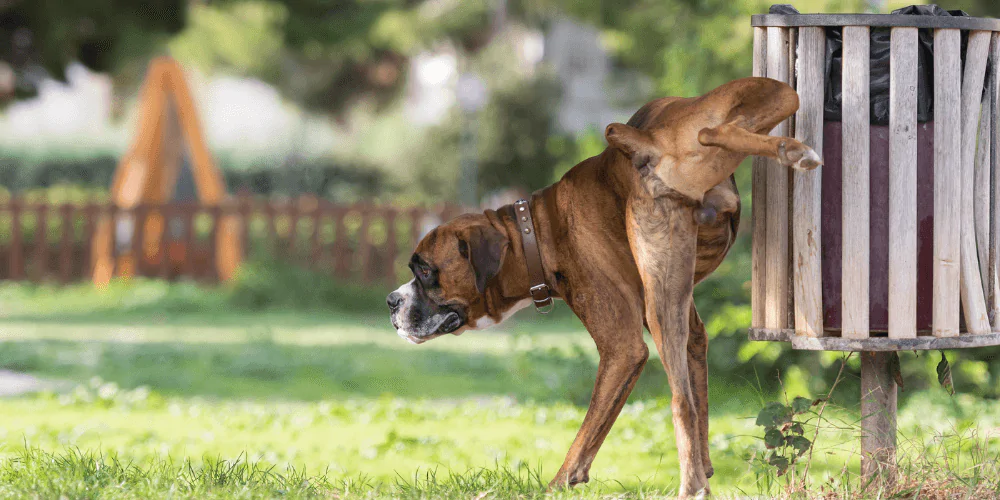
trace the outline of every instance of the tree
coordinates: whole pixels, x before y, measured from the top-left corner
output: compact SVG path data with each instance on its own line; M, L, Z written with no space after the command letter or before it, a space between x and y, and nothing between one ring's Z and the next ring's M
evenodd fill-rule
M100 72L114 72L123 62L143 57L160 45L169 36L181 30L185 24L188 0L92 0L78 1L56 0L0 0L0 59L13 73L13 88L0 89L0 94L17 98L33 95L39 82L46 77L65 80L65 70L70 62L78 61L92 70Z
M955 8L961 8L971 15L979 17L1000 17L1000 4L995 0L962 0L955 5Z
M409 57L442 42L449 41L470 52L475 52L488 42L493 11L489 2L434 2L423 0L379 0L371 1L289 0L282 2L251 0L218 0L209 5L195 7L197 16L213 11L215 16L229 16L234 25L247 20L239 13L264 7L272 14L270 27L282 42L280 50L271 67L258 67L248 74L246 65L229 64L223 59L217 59L215 69L227 69L263 79L282 88L286 95L307 107L340 115L359 99L367 99L384 106L394 101L402 87ZM209 51L218 50L214 47L203 47Z

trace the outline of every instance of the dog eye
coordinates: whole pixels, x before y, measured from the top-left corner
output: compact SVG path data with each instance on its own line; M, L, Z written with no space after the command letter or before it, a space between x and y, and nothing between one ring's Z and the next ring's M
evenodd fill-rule
M421 270L420 268L420 273L424 278L428 278L430 275L430 270L426 268L422 268Z

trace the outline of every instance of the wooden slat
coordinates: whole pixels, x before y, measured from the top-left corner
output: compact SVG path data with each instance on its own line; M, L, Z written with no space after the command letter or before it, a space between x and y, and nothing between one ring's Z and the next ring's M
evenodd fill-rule
M384 275L385 282L391 286L395 284L397 280L395 267L398 254L397 232L396 227L397 211L391 208L386 211L385 217L386 233L385 254L387 257L385 264Z
M344 220L348 212L346 209L335 209L333 213L335 224L334 257L334 270L335 274L338 278L347 279L350 272L351 264L351 258L348 237L346 233L346 225Z
M322 255L320 243L320 235L323 226L322 211L324 200L319 200L312 213L312 231L309 237L309 259L311 266L315 269L321 268L321 259Z
M890 161L889 240L889 288L888 333L891 338L916 338L917 214L917 73L918 30L914 28L893 28L891 34L890 75Z
M209 207L208 211L211 222L211 225L207 241L209 252L209 262L212 263L203 277L209 281L216 282L221 281L218 265L218 253L219 247L218 242L220 231L220 227L223 223L223 214L221 208L217 204Z
M842 337L854 339L869 337L869 255L870 176L869 49L869 28L862 26L850 26L843 29L843 152L843 180L842 215L843 219L842 308Z
M73 257L73 252L75 245L73 240L74 218L74 207L69 204L64 204L60 207L60 211L62 222L59 255L59 281L64 284L69 283L72 279Z
M34 262L32 279L37 282L43 281L47 277L49 269L48 234L48 206L44 204L40 205L35 205L32 210L36 212L36 222L34 238Z
M990 193L990 224L988 265L989 291L993 292L988 305L992 319L991 323L993 331L1000 331L1000 269L998 269L1000 229L1000 33L994 33L991 42L991 57L993 62L990 74L988 92L989 100L985 118L990 124L988 138L985 142L990 143L989 166L990 178L992 182Z
M821 272L821 168L808 172L794 171L792 221L793 225L794 301L795 319L794 324L797 336L823 337L822 279ZM795 137L821 154L823 150L824 82L825 56L825 32L822 28L804 27L799 30L798 66L799 70L797 90L800 98L800 107L796 116Z
M960 253L959 239L961 234L960 204L961 196L961 176L955 173L961 172L961 116L960 103L961 75L960 30L940 29L934 33L934 170L934 226L933 313L932 328L934 336L941 337L957 336L959 331Z
M196 233L194 225L198 209L197 205L182 205L180 215L184 225L182 240L183 244L183 258L181 266L181 275L190 278L196 276L195 267L195 255Z
M105 251L108 258L109 268L109 278L113 280L118 274L120 270L118 236L118 229L117 222L123 212L114 204L102 205L102 212L106 217L104 220L108 221L108 226L110 235L106 240L101 242L106 245Z
M275 206L270 202L264 203L264 216L266 217L267 233L267 238L270 254L273 257L280 255L279 244L279 239L276 220L276 211Z
M97 219L100 213L99 208L92 202L88 202L83 209L84 219L83 238L82 236L83 248L83 260L84 273L87 278L92 277L93 272L92 263L92 256L93 250L92 245Z
M144 203L136 206L129 212L132 218L133 232L129 252L132 264L131 277L137 277L142 275L143 249L143 243L145 232L145 224L148 208Z
M240 196L238 202L239 224L239 237L242 244L242 259L246 262L253 254L253 246L254 240L251 233L250 228L251 219L254 213L252 202L249 196Z
M795 298L795 276L797 272L794 260L790 257L786 263L787 291L788 289L786 305L787 316L785 324L791 327L795 326L796 319ZM786 219L788 223L788 229L787 254L790 256L794 255L794 236L793 219L795 208L793 202L795 179L793 170L786 171L788 191L787 196L788 202ZM793 88L797 88L796 72L798 63L797 59L799 28L789 28L788 57L788 67L786 83ZM793 137L796 133L796 113L786 120L786 134Z
M20 199L16 198L10 202L11 224L11 245L10 260L9 264L10 268L10 279L16 281L24 279L25 274L24 265L24 241L22 225L23 205Z
M300 213L298 200L293 200L287 205L286 210L288 219L289 227L288 242L286 248L288 258L292 260L298 260L296 251L298 235L298 225Z
M883 337L871 337L864 339L848 339L830 336L817 338L797 336L793 329L777 330L756 329L750 328L748 338L753 341L789 342L794 350L829 351L863 352L868 351L896 351L961 349L1000 346L1000 332L983 335L965 335L949 337L920 336L909 339L898 339Z
M960 274L961 300L964 307L966 329L973 334L984 334L990 332L990 328L976 245L976 236L974 216L974 180L976 145L986 65L991 37L991 31L975 31L969 35L962 89L961 108L962 123L961 154L961 235L960 245L961 269Z
M788 173L782 169L775 167L767 177L766 200L765 275L766 291L765 326L772 329L786 328L788 319L788 261ZM768 28L767 72L774 80L787 81L789 68L788 53L789 34L787 29L779 28ZM788 125L785 121L774 128L770 134L777 136L788 136ZM767 162L774 163L774 159Z
M991 95L987 92L983 94L980 109L980 116L976 133L977 141L974 164L974 179L972 188L974 200L974 224L981 279L987 294L987 308L989 311L991 281L989 277L990 267L986 264L989 262L990 194L991 173L989 161L991 144L989 139L991 127L989 107ZM992 77L988 73L987 80ZM991 85L988 80L987 89Z
M763 327L765 322L766 286L766 265L765 260L766 236L766 190L768 169L764 158L754 156L752 163L752 187L751 196L752 218L752 259L751 282L752 289L751 302L752 317L751 322L754 327ZM757 27L754 29L753 56L753 76L761 77L766 76L767 28ZM419 218L414 216L414 225L419 232Z
M419 208L415 208L410 211L411 226L409 251L411 251L416 248L416 246L419 242L421 235L421 229L422 222L425 212Z
M996 267L993 263L996 249L993 243L992 181L993 173L990 162L992 145L992 100L996 83L997 48L1000 41L997 34L991 33L990 40L988 71L985 77L985 91L982 97L978 124L974 179L973 185L975 202L974 217L979 266L982 282L984 287L988 320L991 326L991 331L995 331L999 314L997 300L1000 295L1000 284L997 279Z
M165 204L160 206L158 210L163 222L163 230L158 243L157 256L158 254L158 275L160 279L167 280L171 279L171 264L170 247L172 242L171 229L171 219L176 216L176 212L171 204Z
M374 247L371 240L370 229L373 210L369 209L365 209L362 213L362 220L358 236L358 250L360 259L361 279L366 283L372 283L374 278L372 262L374 257Z

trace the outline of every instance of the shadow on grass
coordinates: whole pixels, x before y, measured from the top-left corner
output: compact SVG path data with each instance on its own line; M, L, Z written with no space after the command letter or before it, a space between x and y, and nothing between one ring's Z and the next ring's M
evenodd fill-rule
M171 283L153 280L116 281L100 291L87 283L60 287L48 285L0 283L0 324L22 323L137 326L146 325L233 327L251 327L266 324L287 327L318 327L351 324L390 327L385 300L387 291L379 287L350 286L323 279L310 288L310 283L300 282L298 287L263 284L269 277L265 272L228 287L203 287L193 283ZM522 311L505 324L508 329L538 333L583 330L580 322L563 303L554 313L543 317L530 310ZM271 277L281 285L281 277Z
M366 398L387 395L419 399L444 399L499 396L542 402L567 402L583 406L588 404L597 368L593 356L581 349L512 350L501 354L420 349L400 349L371 344L338 344L322 346L279 344L265 338L244 343L127 343L92 341L30 340L0 343L0 368L82 383L96 376L127 389L145 385L162 395L227 399L311 401L352 397ZM631 400L669 397L667 380L658 359L650 359ZM724 407L738 408L753 397L717 380L712 398Z

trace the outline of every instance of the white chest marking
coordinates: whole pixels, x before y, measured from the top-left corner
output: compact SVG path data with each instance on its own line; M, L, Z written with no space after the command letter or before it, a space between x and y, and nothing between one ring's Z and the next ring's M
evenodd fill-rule
M500 323L502 323L517 312L526 307L531 303L531 299L529 298L516 303L509 309L503 313L502 312ZM470 328L474 330L483 330L494 326L498 324L490 316L485 316L476 320L475 325Z

